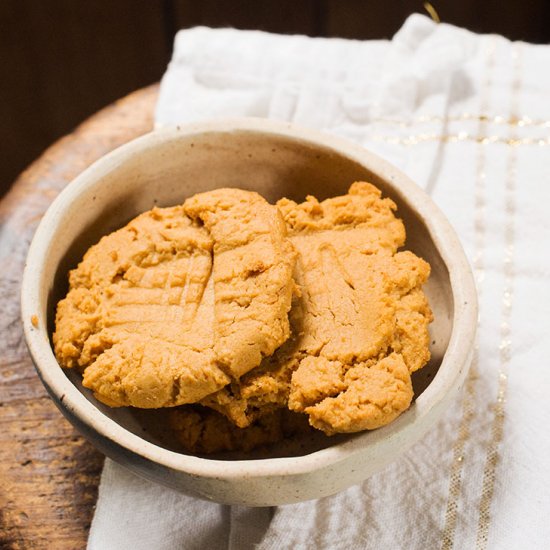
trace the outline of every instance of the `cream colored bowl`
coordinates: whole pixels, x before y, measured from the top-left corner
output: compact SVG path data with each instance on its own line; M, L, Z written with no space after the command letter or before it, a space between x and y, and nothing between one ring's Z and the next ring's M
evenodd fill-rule
M183 492L217 502L258 506L291 503L330 495L363 480L399 456L435 424L463 382L471 359L477 316L476 296L471 272L458 239L448 222L428 196L397 169L365 150L345 141L280 122L255 119L217 121L186 126L176 130L154 132L127 144L99 160L67 186L47 211L30 246L22 287L22 311L26 340L40 378L62 412L98 449L137 474ZM89 246L153 205L176 205L194 193L227 185L257 191L272 202L283 196L301 200L309 193L321 199L343 193L355 180L367 180L376 184L398 204L398 214L405 222L408 236L407 247L430 262L433 271L426 290L436 318L431 327L432 357L430 364L413 376L416 398L410 409L388 426L371 432L329 438L321 435L302 441L291 440L275 449L276 454L238 457L223 455L212 459L177 453L159 435L153 421L130 409L111 409L97 402L80 383L79 376L61 370L52 352L51 337L56 303L67 290L67 271L75 266Z

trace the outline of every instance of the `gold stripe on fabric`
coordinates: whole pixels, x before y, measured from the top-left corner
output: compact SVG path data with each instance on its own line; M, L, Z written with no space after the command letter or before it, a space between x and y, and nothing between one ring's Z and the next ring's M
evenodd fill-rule
M519 146L523 145L538 146L542 147L550 145L550 137L545 136L537 137L504 137L496 135L485 135L478 133L473 134L464 131L453 134L421 133L413 134L403 137L380 135L376 134L368 137L368 140L387 143L394 145L401 145L410 146L428 142L442 142L446 143L473 142L485 145L498 143L509 146Z
M470 434L470 426L474 416L475 404L476 381L478 377L478 363L479 357L477 340L473 360L465 385L464 396L462 407L462 416L453 450L453 456L449 481L449 486L443 531L443 537L441 546L442 550L449 550L453 549L457 522L458 508L462 486L462 471L465 458L465 446ZM476 278L478 295L480 295L484 276L484 255L486 228L485 223L486 193L485 186L486 174L485 170L486 160L486 151L484 147L479 147L477 153L474 193L474 250L473 267ZM495 60L496 42L493 38L488 45L486 63L486 77L482 87L480 108L482 112L486 110L489 102L493 71ZM478 135L483 136L487 128L488 120L479 117Z
M493 115L485 114L475 114L466 112L460 114L447 116L433 115L422 115L406 120L387 117L372 118L371 122L395 125L404 128L410 127L419 124L428 123L459 122L463 121L470 122L485 122L496 125L502 125L518 127L533 127L550 128L550 120L544 119L534 119L526 115L518 116Z
M494 415L491 431L491 437L487 451L479 511L477 538L477 549L482 550L487 549L491 516L491 507L493 499L496 476L496 469L499 458L499 449L503 436L505 416L505 408L508 385L508 372L511 356L511 330L510 326L513 301L515 262L514 253L516 203L515 205L517 174L517 152L516 148L511 148L509 153L507 175L505 185L505 212L506 220L504 230L505 245L503 266L504 280L504 288L501 304L501 313L498 384L496 400L494 404ZM511 97L511 113L517 113L521 86L522 56L522 48L521 43L516 43L513 48L512 57L514 67Z

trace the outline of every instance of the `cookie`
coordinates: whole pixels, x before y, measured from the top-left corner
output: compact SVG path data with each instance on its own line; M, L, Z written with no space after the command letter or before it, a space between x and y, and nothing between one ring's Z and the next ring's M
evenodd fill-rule
M288 315L295 286L291 275L296 261L296 252L286 236L286 226L277 208L267 203L259 194L237 189L221 189L196 195L186 201L183 206L187 215L202 222L213 238L213 274L215 289L215 309L216 327L214 349L217 359L232 378L238 378L260 364L263 357L271 355L290 335Z
M283 198L278 204L288 228L290 239L299 254L294 276L301 293L295 297L290 315L292 337L257 368L213 395L208 396L201 402L227 415L236 425L243 427L280 406L308 414L311 425L329 434L373 429L389 423L409 406L413 396L410 373L421 367L430 359L428 325L432 319L432 314L421 287L429 275L429 265L411 252L396 252L405 243L405 230L402 222L394 216L395 204L370 183L354 183L347 195L320 201L310 196L302 205Z
M175 439L184 450L191 453L206 454L228 451L236 451L249 452L254 449L277 443L287 437L297 434L306 435L310 429L305 416L293 413L285 409L279 409L269 414L264 414L255 422L244 428L237 427L224 416L206 407L194 406L186 406L169 410L168 424L174 435Z
M195 402L227 385L233 377L257 366L265 354L270 354L289 337L288 312L294 287L292 274L296 256L285 235L286 231L278 210L253 193L223 189L202 195L182 206L155 209L137 217L125 227L105 237L87 252L82 262L69 274L70 289L66 298L58 304L53 340L56 355L61 366L83 370L83 385L92 390L98 399L111 406L132 406L144 408L168 407ZM225 231L228 217L236 224L233 231ZM210 215L199 218L208 207Z

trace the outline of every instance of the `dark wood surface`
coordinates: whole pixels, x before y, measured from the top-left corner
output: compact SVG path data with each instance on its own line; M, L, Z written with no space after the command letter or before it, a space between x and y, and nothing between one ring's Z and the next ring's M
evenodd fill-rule
M11 190L0 203L0 349L0 549L42 548L51 549L84 549L95 503L103 456L84 440L64 418L47 395L33 367L24 342L19 307L20 284L27 250L38 223L48 206L63 187L95 160L120 145L151 130L153 122L153 110L158 91L157 86L152 86L134 93L98 113L51 147L18 178Z

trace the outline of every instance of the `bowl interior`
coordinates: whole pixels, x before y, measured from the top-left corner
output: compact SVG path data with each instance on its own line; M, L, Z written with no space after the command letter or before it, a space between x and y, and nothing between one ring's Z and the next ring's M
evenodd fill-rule
M398 204L398 216L403 219L407 232L406 247L432 264L431 278L425 287L435 318L430 328L432 358L427 366L413 375L415 398L419 397L436 375L443 358L452 331L453 303L449 273L425 222L392 179L392 175L378 169L374 172L352 158L331 148L288 136L245 130L235 130L231 132L213 131L197 134L177 135L168 140L160 140L122 157L118 156L83 174L58 208L58 223L46 257L43 272L44 303L49 336L53 332L56 303L67 293L67 272L76 266L87 249L104 235L122 226L136 215L153 207L179 204L195 193L226 186L257 191L272 203L284 196L300 201L311 193L320 199L345 193L352 182L364 179L375 184ZM109 408L96 401L88 390L82 387L78 373L68 373L75 386L105 414L130 431L151 442L167 448L171 447L161 428L162 422L158 413ZM294 456L307 454L354 436L326 437L320 433L305 441L289 441L268 456ZM236 455L222 455L217 458L243 458ZM259 453L251 458L265 458L265 454Z

